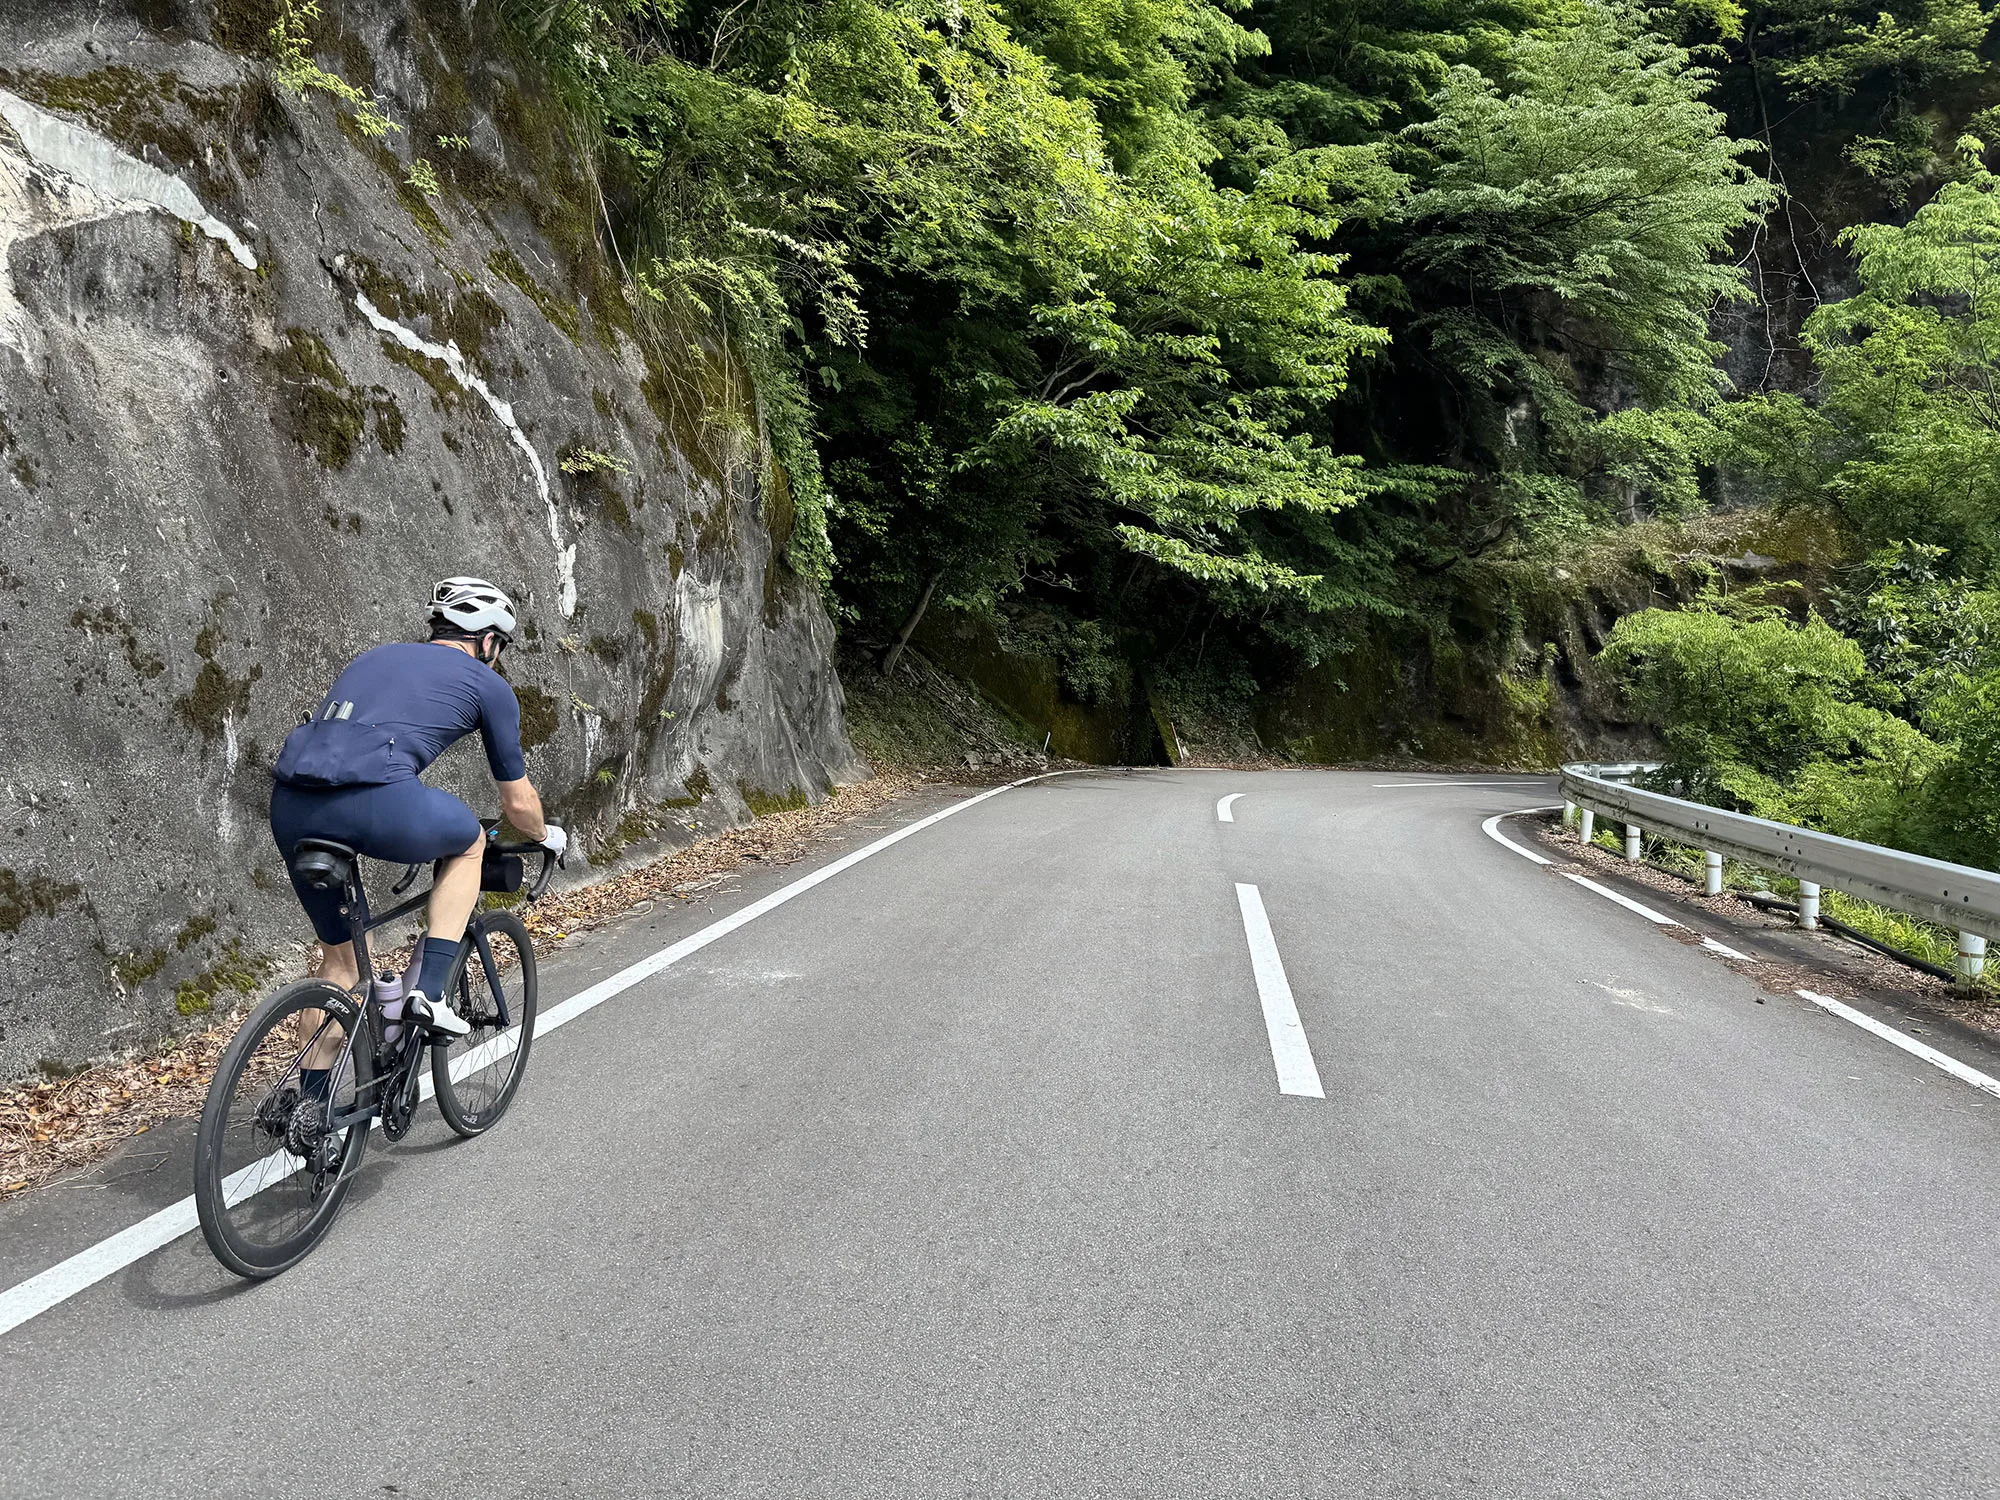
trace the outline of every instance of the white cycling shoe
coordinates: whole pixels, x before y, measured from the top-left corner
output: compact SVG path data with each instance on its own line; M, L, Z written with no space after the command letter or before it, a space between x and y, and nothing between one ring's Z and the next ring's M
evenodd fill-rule
M420 991L412 991L406 1001L404 1013L429 1031L452 1037L465 1037L472 1028L470 1023L462 1017L446 1002L431 1000Z

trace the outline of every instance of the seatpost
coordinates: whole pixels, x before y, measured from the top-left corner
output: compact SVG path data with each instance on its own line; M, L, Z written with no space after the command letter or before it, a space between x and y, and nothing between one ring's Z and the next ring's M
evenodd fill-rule
M368 943L369 913L365 889L362 881L360 857L357 852L344 893L353 950L357 966L359 990L357 998L365 1008L372 995L374 972Z

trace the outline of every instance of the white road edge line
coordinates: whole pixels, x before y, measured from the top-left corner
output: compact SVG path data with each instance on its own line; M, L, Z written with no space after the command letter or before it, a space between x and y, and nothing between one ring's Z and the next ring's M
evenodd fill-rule
M1281 1094L1324 1099L1324 1092L1308 1040L1305 1034L1257 885L1238 883L1235 887Z
M1545 777L1542 781L1496 781L1440 780L1432 781L1370 784L1372 789L1412 788L1441 786L1446 787L1460 787L1464 786L1513 788L1521 790L1539 790L1546 781Z
M1483 831L1491 838L1521 856L1540 866L1548 866L1552 864L1551 860L1512 840L1500 832L1498 825L1504 817L1558 810L1553 806L1524 809L1495 815L1486 819L1482 824Z
M1967 1065L1831 997L1800 988L1795 993L1840 1018L1850 1022L1984 1092L2000 1098L2000 1081ZM1569 872L1562 872L1569 879L1645 916L1658 924L1673 926L1682 925L1585 877ZM1500 834L1497 826L1503 817L1518 815L1510 812L1486 819L1482 826L1489 836L1538 865L1549 866L1551 861ZM1757 960L1704 935L1701 945L1720 954L1752 962ZM1524 813L1554 811L1553 807L1520 810Z
M1625 908L1658 925L1670 927L1685 927L1680 922L1579 873L1562 871L1563 877ZM1554 806L1519 810L1495 815L1483 821L1482 828L1487 835L1519 855L1541 866L1551 866L1553 861L1512 840L1499 831L1499 823L1507 817L1557 810ZM1705 935L1700 935L1702 947L1727 957L1751 963L1760 962L1756 958Z
M1830 1013L1854 1024L1989 1095L2000 1097L2000 1081L1967 1065L1836 999L1805 989L1799 989L1795 993Z
M1237 793L1225 795L1216 803L1216 813L1218 821L1234 823L1232 804L1246 794Z
M538 1039L840 873L926 828L1012 789L1072 771L1054 771L997 786L935 812L810 873L557 1004L541 1015L535 1034ZM199 1227L197 1213L190 1195L0 1293L0 1336ZM257 1162L232 1175L225 1190L233 1201L250 1174L265 1163ZM495 1039L457 1061L469 1065L488 1047L511 1046L511 1034ZM430 1097L431 1080L425 1077L422 1095Z

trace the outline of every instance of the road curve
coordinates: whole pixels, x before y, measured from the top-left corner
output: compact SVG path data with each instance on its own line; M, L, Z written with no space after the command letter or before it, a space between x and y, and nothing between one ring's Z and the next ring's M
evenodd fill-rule
M1013 789L844 872L549 1037L506 1124L465 1146L430 1128L370 1161L336 1232L301 1271L245 1289L187 1238L0 1339L0 1399L9 1438L0 1495L853 1496L1879 1497L1983 1494L1999 1463L2000 1307L1987 1292L2000 1239L2000 1105L1801 1001L1769 1000L1730 969L1485 838L1483 818L1549 801L1547 782L1454 785L1368 773L1155 771L1072 775ZM1236 886L1257 887L1326 1097L1280 1095ZM684 911L631 922L547 964L544 1005L700 924ZM10 1205L11 1267L42 1219ZM745 902L799 871L746 881Z

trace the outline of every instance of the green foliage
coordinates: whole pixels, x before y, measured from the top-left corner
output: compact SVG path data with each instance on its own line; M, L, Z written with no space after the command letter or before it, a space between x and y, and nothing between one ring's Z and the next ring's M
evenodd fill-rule
M1291 0L1253 0L1248 15L1272 43L1267 62L1247 58L1220 83L1214 109L1231 152L1249 173L1283 162L1294 149L1320 147L1369 147L1397 129L1429 116L1432 100L1457 64L1490 70L1511 36L1548 20L1560 7L1545 0L1358 0L1334 7Z
M797 508L790 549L854 637L879 642L939 603L992 616L1002 640L1057 661L1065 694L1088 703L1128 696L1140 671L1235 726L1258 691L1320 661L1380 649L1390 626L1523 727L1550 716L1553 667L1528 637L1526 578L1634 520L1694 517L1712 498L1833 509L1876 555L1847 575L1821 616L1722 596L1620 622L1604 657L1698 795L1871 836L1942 843L1936 789L1985 765L1976 686L1990 673L2000 465L1993 298L2000 214L1977 140L1943 161L1937 93L1962 87L1974 136L2000 138L1977 104L1988 17L1975 0L1696 0L1651 10L1611 0L855 0L507 0L507 20L550 69L597 174L600 229L629 277L663 415L689 418L678 440L768 441L768 482ZM1749 296L1742 257L1762 254L1777 172L1772 111L1809 107L1840 119L1827 150L1893 193L1937 195L1907 223L1849 230L1860 289L1806 322L1817 387L1734 396L1714 317ZM272 35L295 78L311 55L290 19Z
M633 0L514 0L508 19L552 69L604 175L604 214L667 367L743 365L803 517L792 543L859 627L886 632L924 598L989 612L1049 606L1092 619L1141 655L1170 650L1194 613L1309 662L1370 619L1411 614L1405 560L1454 544L1426 519L1464 494L1477 504L1458 524L1554 537L1600 516L1588 384L1607 373L1653 406L1706 396L1718 383L1705 315L1742 282L1721 251L1765 195L1704 96L1711 77L1633 12L1597 1L1382 0L1329 15L1290 0L1251 7L1255 31L1207 0L948 5L890 0L789 0L752 9ZM1356 366L1391 336L1347 309L1352 291L1486 403L1475 432L1381 454L1366 472L1341 414ZM1677 511L1693 506L1686 455L1648 455L1639 415L1612 433L1611 484ZM1334 246L1367 263L1350 277Z
M1439 91L1435 118L1407 127L1402 138L1420 151L1415 175L1421 184L1397 213L1410 230L1401 250L1404 264L1435 282L1465 289L1463 300L1434 316L1434 338L1469 381L1509 383L1550 397L1556 384L1528 373L1528 362L1545 351L1570 360L1612 359L1648 402L1701 400L1722 384L1706 319L1716 303L1747 297L1740 271L1723 255L1730 238L1770 202L1770 189L1738 160L1753 144L1728 137L1721 115L1704 100L1714 77L1682 48L1646 31L1641 13L1585 3L1571 20L1515 37L1501 53L1498 79L1460 64Z
M1378 0L1331 8L1287 0L1262 0L1251 12L1274 40L1270 58L1239 63L1213 105L1225 181L1248 181L1302 155L1335 164L1357 308L1382 316L1393 337L1386 361L1343 406L1344 428L1380 467L1360 477L1361 513L1340 525L1337 549L1313 534L1323 597L1336 590L1438 616L1472 580L1459 558L1542 552L1622 517L1687 514L1702 506L1701 473L1726 447L1723 419L1709 410L1724 385L1708 320L1716 306L1747 294L1729 244L1771 201L1771 189L1743 164L1747 150L1709 100L1715 75L1644 13L1621 5ZM1336 636L1288 611L1275 631L1310 659ZM1735 14L1725 7L1702 12L1726 30Z
M1924 714L1928 706L1991 662L2000 642L2000 597L1941 574L1944 550L1906 541L1878 551L1849 573L1834 597L1836 617L1844 633L1861 645L1872 685L1883 705L1910 718Z
M545 54L586 59L568 74L574 101L621 160L642 211L625 224L641 289L665 325L738 346L756 369L776 439L823 464L848 614L890 620L940 575L944 599L989 609L1057 562L1086 574L1121 553L1214 590L1242 609L1274 591L1308 597L1315 575L1264 555L1257 518L1278 511L1329 513L1352 500L1349 467L1301 424L1342 389L1349 360L1381 337L1344 314L1336 261L1312 246L1335 231L1327 170L1306 161L1245 191L1218 189L1200 168L1212 153L1187 106L1194 78L1256 48L1255 39L1202 0L1016 15L1016 24L1048 51L1038 55L988 9L840 2L784 8L786 48L758 45L728 14L569 5L530 18Z
M1829 144L1840 144L1844 160L1878 182L1890 203L1899 209L1919 189L1926 194L1953 169L1950 130L1938 130L1956 98L1978 95L1987 66L1980 54L1992 22L1982 0L1765 0L1749 5L1741 27L1724 32L1738 70L1747 76L1755 114L1745 123L1762 135L1774 154L1803 146L1804 167ZM1782 180L1782 168L1774 161L1772 174Z
M1874 556L1844 590L1840 607L1866 647L1812 615L1799 625L1768 605L1707 598L1699 609L1646 611L1619 621L1602 655L1637 712L1660 729L1670 754L1662 778L1697 799L1975 866L2000 869L2000 667L1991 663L1995 601L1935 576L1936 553L1899 547ZM1893 702L1907 717L1885 711L1869 698Z
M1860 225L1842 236L1857 254L1858 293L1817 309L1803 331L1820 371L1817 406L1790 395L1742 403L1716 420L1710 450L1784 503L1830 506L1875 549L1842 575L1828 602L1841 635L1822 622L1731 633L1728 651L1690 643L1730 632L1715 620L1678 615L1621 622L1605 659L1625 677L1636 705L1661 728L1695 794L1961 862L2000 867L2000 733L1992 729L2000 706L2000 597L1989 589L2000 573L2000 406L1995 405L1999 329L2000 197L1972 142L1966 145L1962 180L1948 183L1905 224ZM1783 714L1753 691L1725 708L1681 692L1653 652L1669 636L1714 674L1723 658L1738 663L1738 676L1799 686ZM1836 670L1805 674L1800 658L1809 637Z
M314 91L327 93L347 107L357 129L368 139L379 139L402 128L387 116L380 100L318 63L313 52L311 24L322 19L319 0L279 0L269 39L276 62L275 77L281 87L300 97Z
M1883 818L1893 796L1917 786L1936 759L1936 747L1907 722L1860 701L1867 671L1862 650L1815 614L1799 625L1770 603L1710 597L1698 609L1644 611L1617 622L1600 660L1618 677L1634 710L1660 728L1669 753L1662 774L1697 799L1859 836L1895 837L1894 817Z
M564 473L585 474L597 472L609 472L622 475L631 473L630 465L620 457L580 447L563 454L559 461L559 467Z
M1990 575L2000 562L2000 336L2000 182L1974 160L1968 181L1949 183L1905 225L1877 224L1855 227L1842 236L1858 255L1859 294L1822 307L1805 323L1804 339L1822 371L1822 414L1831 431L1826 485L1848 519L1876 546L1910 538L1945 547L1965 571Z
M426 198L440 198L443 190L434 167L427 159L419 157L413 161L405 179L408 186Z
M1946 970L1955 969L1959 934L1951 928L1913 918L1894 910L1857 899L1837 890L1822 890L1822 914L1851 926L1878 942ZM1991 1003L2000 987L2000 974L1990 964L1976 984L1982 998Z
M1935 733L1949 748L1949 755L1928 784L1918 816L1924 832L1923 852L1984 868L2000 868L2000 670L1990 670L1974 678L1960 680L1930 705L1927 720Z
M1113 634L1098 621L1076 618L1047 609L1019 613L1000 636L1000 644L1015 654L1047 656L1055 661L1064 687L1076 700L1088 704L1125 702L1131 697L1133 673Z
M1851 94L1872 77L1886 75L1906 92L1981 69L1979 50L1992 20L1977 0L1798 0L1751 5L1752 27L1773 76L1795 97Z

